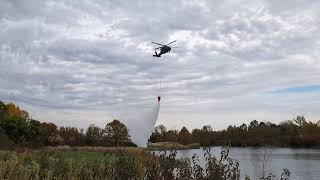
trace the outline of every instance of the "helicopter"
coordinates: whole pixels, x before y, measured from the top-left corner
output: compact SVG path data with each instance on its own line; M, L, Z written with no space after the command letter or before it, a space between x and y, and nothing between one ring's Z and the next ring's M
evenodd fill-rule
M157 57L161 57L161 55L169 52L170 54L171 48L170 46L167 46L177 41L175 40L165 45L159 43L153 42L151 43L156 44L161 46L154 49L155 51L155 54L152 56ZM160 51L158 54L156 50L159 49L160 49Z

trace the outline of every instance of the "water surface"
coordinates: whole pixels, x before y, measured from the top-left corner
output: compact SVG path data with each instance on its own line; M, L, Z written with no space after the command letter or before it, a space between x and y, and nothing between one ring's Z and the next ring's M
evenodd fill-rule
M235 147L230 149L230 157L239 161L240 165L241 174L242 180L247 174L253 179L258 179L262 174L263 159L270 159L264 161L266 165L268 171L276 175L276 178L279 179L284 168L290 169L291 175L290 179L295 180L320 180L320 149L303 149L281 148L241 148ZM190 157L194 154L199 155L200 163L204 166L205 164L203 154L204 156L204 151L201 149L194 149L190 150L179 150L176 158L183 158ZM220 158L221 147L211 147L211 153L215 156Z

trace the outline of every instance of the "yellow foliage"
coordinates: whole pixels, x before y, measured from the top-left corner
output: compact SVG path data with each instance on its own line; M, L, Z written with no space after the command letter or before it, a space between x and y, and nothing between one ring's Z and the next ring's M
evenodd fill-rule
M13 117L26 118L28 117L28 113L27 112L20 109L18 105L17 107L16 105L12 103L9 103L5 106L7 106L7 113L9 117Z

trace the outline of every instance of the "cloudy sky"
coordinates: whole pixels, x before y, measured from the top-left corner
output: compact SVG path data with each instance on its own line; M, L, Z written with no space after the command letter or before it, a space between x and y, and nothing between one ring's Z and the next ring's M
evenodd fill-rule
M308 120L316 121L320 119L320 1L308 0L262 0L258 1L232 0L219 1L215 0L200 1L196 0L162 1L139 0L131 1L101 0L97 1L79 0L52 1L48 0L0 0L0 99L6 102L12 101L29 111L32 117L44 121L52 121L58 124L85 127L92 123L102 126L113 118L119 118L128 124L136 123L133 117L142 116L155 106L156 96L162 95L161 107L157 124L163 124L170 128L191 127L200 127L208 123L215 129L222 129L231 124L239 125L243 122L247 123L253 120L277 122L293 118L298 115L305 115ZM177 40L171 53L160 58L152 57L154 45L151 41L164 43Z

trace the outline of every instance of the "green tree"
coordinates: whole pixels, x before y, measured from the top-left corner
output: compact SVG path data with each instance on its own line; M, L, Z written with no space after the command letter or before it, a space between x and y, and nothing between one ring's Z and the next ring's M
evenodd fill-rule
M167 130L165 126L163 125L159 125L154 128L154 132L152 134L150 138L151 142L161 142L168 141L166 136L167 134Z
M200 135L201 135L199 143L203 146L209 146L211 143L211 135L213 131L211 126L210 125L207 125L203 126L203 127L200 133Z
M208 132L212 132L213 131L211 126L210 125L207 125L203 126L202 130Z
M307 122L304 116L298 116L292 120L301 128L304 127L307 123Z
M26 141L26 137L27 133L28 125L25 119L18 117L12 117L7 119L2 122L2 127L5 132L12 141L17 144L23 145Z
M173 142L178 142L178 132L175 130L169 130L166 134L166 141Z
M249 127L250 128L254 128L258 127L259 123L257 120L254 120L250 122Z
M113 120L113 121L107 124L105 128L105 130L107 137L113 141L117 148L120 146L118 145L123 145L127 142L131 142L127 127L118 120Z
M183 127L180 131L178 135L179 141L181 144L189 144L193 142L192 136L189 131L186 127Z
M241 129L247 131L248 128L246 124L244 122L240 127Z
M90 137L94 137L99 138L97 137L102 137L104 132L103 129L99 128L100 127L93 125L95 124L91 124L88 128L86 132L86 136Z
M60 127L59 130L59 135L63 138L64 142L64 144L71 145L76 145L77 143L77 139L80 135L80 134L77 128L73 127L69 127L71 126L67 127Z
M33 142L33 145L40 145L41 141L41 123L39 121L32 119L31 118L28 122L28 125L26 131L26 138L28 142Z
M44 144L45 145L55 145L62 144L63 140L63 139L59 134L58 128L55 124L51 123L44 122L39 126L41 126L40 131L42 141Z
M1 100L0 102L0 126L1 124L1 123L4 119L6 112L6 106Z
M2 128L1 126L0 129L0 149L9 149L13 146L13 142L10 140L5 132Z
M92 145L106 145L103 142L104 136L103 138L104 130L93 124L91 124L86 131L87 143L87 144Z
M192 136L194 140L194 141L199 142L200 142L203 137L202 136L202 131L199 129L193 129L191 135L192 133Z
M167 131L166 127L163 125L159 125L155 127L155 131L156 131L160 134L165 134Z

